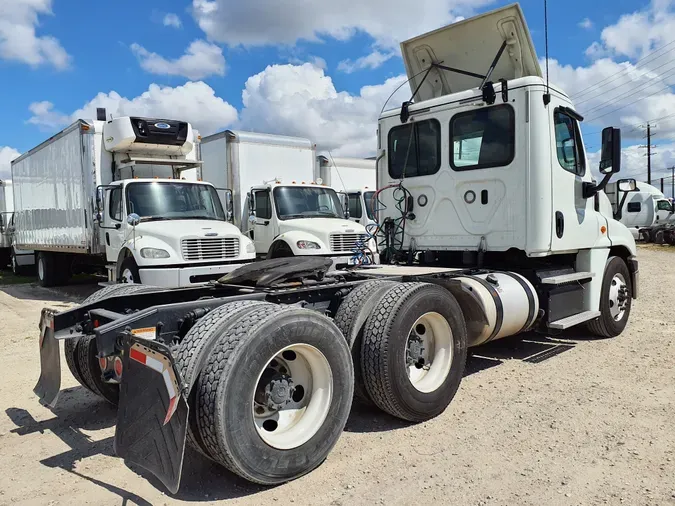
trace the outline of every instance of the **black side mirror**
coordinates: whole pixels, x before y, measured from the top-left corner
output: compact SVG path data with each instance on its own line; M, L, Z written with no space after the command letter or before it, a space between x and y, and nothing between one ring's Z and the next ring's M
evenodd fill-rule
M621 133L619 128L608 127L602 130L602 141L601 158L599 166L599 172L603 175L617 173L620 171L621 154Z
M349 197L346 193L345 195L344 193L342 205L343 204L344 215L345 219L349 219L350 218L349 207Z
M621 179L617 181L617 185L618 191L623 192L633 192L638 191L636 180L632 178L625 179Z
M602 141L601 158L599 166L599 172L604 176L601 182L597 186L593 183L583 183L583 198L589 198L594 197L597 193L604 190L612 175L620 171L621 154L621 133L619 128L608 127L602 130Z

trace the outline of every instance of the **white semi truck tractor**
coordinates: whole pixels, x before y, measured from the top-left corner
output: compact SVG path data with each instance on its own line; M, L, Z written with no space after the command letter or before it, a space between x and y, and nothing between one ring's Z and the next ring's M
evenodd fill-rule
M324 183L334 188L343 198L345 207L348 211L349 219L364 226L370 232L371 226L375 224L374 210L376 209L376 204L373 200L376 188L376 162L374 158L333 157L329 152L328 156L323 155L317 156L317 169L316 178L320 178Z
M532 330L551 335L573 327L589 336L616 337L626 328L639 284L635 241L626 227L612 218L611 204L602 190L620 162L620 132L610 127L604 131L599 183L594 183L580 133L580 116L563 90L544 81L520 7L513 5L404 42L402 48L414 100L381 115L379 120L377 186L382 207L377 216L389 265L329 271L322 258L276 258L244 266L207 287L167 290L141 286L108 287L79 306L60 313L45 308L40 321L41 376L35 390L42 402L53 404L60 388L59 342L79 348L82 359L69 369L85 385L119 407L114 447L119 456L153 472L172 492L179 489L185 443L251 482L274 485L302 476L321 464L337 441L348 418L354 394L385 412L412 423L428 420L446 411L464 375L468 348Z
M243 233L253 239L258 257L268 259L294 256L331 258L334 268L351 265L373 264L377 262L374 239L368 240L365 226L346 219L345 211L336 191L320 179L315 178L315 145L308 139L259 133L228 130L202 139L201 147L202 165L201 177L219 186L231 189L235 221Z
M79 120L46 141L12 161L15 212L14 241L16 249L34 250L39 282L44 286L63 284L74 272L107 271L109 282L140 283L166 287L190 286L211 281L255 258L254 244L231 223L231 212L221 201L215 186L206 182L185 180L181 176L182 171L197 168L202 164L196 155L198 140L189 123L175 120L123 117L106 120L104 110L100 110L97 121Z

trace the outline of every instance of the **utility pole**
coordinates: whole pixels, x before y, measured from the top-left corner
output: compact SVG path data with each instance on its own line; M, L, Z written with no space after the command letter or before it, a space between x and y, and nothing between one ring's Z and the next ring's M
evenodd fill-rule
M675 166L672 166L671 169L671 198L675 199Z
M646 157L647 155L647 183L651 185L651 156L655 154L652 150L652 148L657 147L651 144L652 132L652 127L656 127L649 122L646 127L647 131L647 144L639 147L640 148L646 148L647 150Z
M660 189L663 194L664 191L664 180L663 176L660 180Z

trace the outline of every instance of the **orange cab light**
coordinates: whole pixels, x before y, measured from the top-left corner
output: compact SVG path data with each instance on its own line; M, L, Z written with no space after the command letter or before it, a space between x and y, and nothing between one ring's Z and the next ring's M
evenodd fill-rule
M601 229L600 228L602 234L605 234L607 230L608 229L604 226L602 226Z

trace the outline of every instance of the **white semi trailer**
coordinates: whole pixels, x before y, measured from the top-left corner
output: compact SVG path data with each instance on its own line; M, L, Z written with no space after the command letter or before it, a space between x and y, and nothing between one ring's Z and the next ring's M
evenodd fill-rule
M462 381L468 348L534 329L550 335L578 325L590 336L616 337L626 328L639 283L635 241L626 227L612 217L611 205L603 189L621 162L620 130L609 127L602 132L601 183L594 183L578 125L581 120L565 92L543 80L520 6L512 5L405 42L401 45L415 100L380 116L378 142L378 193L384 206L377 215L390 261L400 264L330 272L320 258L277 258L243 267L205 288L166 290L140 286L111 288L96 294L81 306L59 313L45 309L40 322L41 376L35 390L44 403L54 403L60 387L59 341L82 350L74 375L86 372L81 382L119 405L114 447L118 455L153 472L174 493L179 487L185 443L251 482L273 485L300 477L320 465L338 440L348 418L354 391L383 411L412 423L431 419L446 410ZM150 328L152 340L133 330Z
M267 259L294 256L319 256L333 259L333 267L378 261L373 240L367 245L365 226L346 220L342 204L335 190L325 183L315 179L315 147L309 139L229 130L203 138L201 145L202 167L200 176L218 186L231 189L235 222L245 234L253 239L258 257Z
M375 193L376 187L376 165L375 158L367 158L333 157L329 154L328 156L321 155L317 157L317 169L315 178L320 179L326 184L337 190L345 201L345 207L348 211L350 219L368 228L375 223L374 211L376 207L372 197Z
M65 283L73 272L107 269L110 282L142 283L167 287L188 286L210 281L256 258L253 243L226 219L228 210L222 205L215 187L209 183L180 179L181 171L198 167L201 163L195 155L197 140L189 123L173 120L121 117L106 121L104 110L100 110L97 121L78 121L12 162L15 213L14 242L16 249L35 250L38 278L43 286Z

